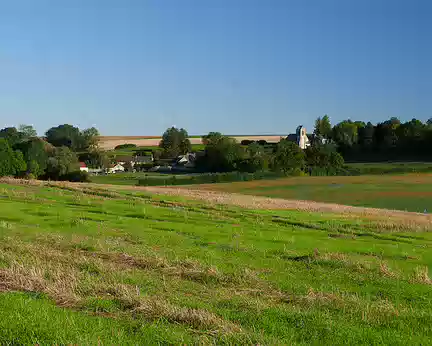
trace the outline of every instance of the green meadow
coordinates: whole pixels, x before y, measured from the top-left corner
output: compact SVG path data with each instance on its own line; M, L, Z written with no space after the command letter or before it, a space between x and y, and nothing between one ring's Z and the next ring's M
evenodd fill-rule
M157 196L142 192L120 192L91 187L11 185L0 184L0 344L223 344L356 345L360 344L427 345L432 337L432 282L428 273L432 266L432 235L427 225L400 224L396 226L366 217L293 211L250 210L195 201L179 197Z

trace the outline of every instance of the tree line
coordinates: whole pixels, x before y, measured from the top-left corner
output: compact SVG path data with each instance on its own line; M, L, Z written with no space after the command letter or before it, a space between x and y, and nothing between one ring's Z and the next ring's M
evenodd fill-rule
M84 173L79 171L79 160L85 160L97 164L101 164L105 160L103 152L98 149L98 138L99 134L98 130L93 127L82 131L78 128L68 124L64 124L49 129L43 138L39 137L33 127L29 125L21 125L17 128L13 127L7 127L0 130L0 176L9 176L56 180L67 180L80 181L88 179Z
M370 122L344 120L332 126L328 114L316 119L313 133L308 134L311 145L305 150L301 150L296 143L291 141L287 138L281 138L279 143L270 144L263 141L250 141L246 140L239 143L234 139L217 132L212 132L202 137L202 141L205 146L204 150L197 160L197 168L202 171L211 172L254 172L270 170L286 174L338 174L344 170L345 161L378 161L401 160L410 161L419 160L428 161L432 159L432 118L425 122L415 119L403 122L394 117L374 125ZM169 128L164 134L160 146L162 150L162 156L173 156L186 153L191 150L191 145L188 139L188 132L184 129Z
M343 170L345 160L358 161L409 160L428 160L432 158L429 150L432 146L432 118L425 123L415 119L403 123L395 117L375 125L360 121L344 120L332 126L329 117L325 115L316 119L314 131L309 136L311 144L306 150L300 149L298 145L287 138L282 138L278 143L270 144L263 141L238 143L235 139L217 132L211 132L201 138L205 149L200 151L195 163L197 172L245 172L249 173L271 171L287 175L310 174L338 174ZM107 167L111 160L107 153L98 148L99 131L94 127L82 130L68 123L47 129L44 137L38 137L32 126L7 127L0 130L0 176L9 176L59 180L86 180L85 174L79 171L79 161L83 161L90 167ZM170 159L191 152L192 148L186 129L172 127L163 132L158 151L154 151L158 159Z
M393 117L385 121L375 124L369 122L346 120L340 122L332 127L328 116L316 119L314 135L325 139L328 143L333 143L346 160L355 161L374 161L397 160L428 160L432 159L430 148L432 148L432 118L424 122L417 119L413 119L402 123L398 118Z
M297 144L285 138L281 138L280 142L271 145L260 142L251 142L246 145L240 143L235 139L217 132L211 132L201 138L205 148L196 159L196 170L203 172L231 172L235 171L250 173L268 171L272 171L286 175L298 175L304 173L313 173L318 171L338 173L336 171L344 166L344 159L337 151L335 145L321 141L315 141L307 150L302 150ZM159 146L162 150L162 156L169 156L173 157L191 152L191 144L186 130L172 127L165 132Z

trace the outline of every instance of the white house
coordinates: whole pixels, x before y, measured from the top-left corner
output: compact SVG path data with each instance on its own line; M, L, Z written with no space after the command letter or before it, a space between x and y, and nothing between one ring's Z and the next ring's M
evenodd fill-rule
M80 171L89 172L89 169L84 162L79 162L79 167Z
M124 166L119 163L117 163L117 164L109 166L108 171L109 174L120 172L124 172L125 170Z
M176 166L182 166L186 168L194 168L195 166L196 157L196 153L186 153L186 154L178 156L176 162Z

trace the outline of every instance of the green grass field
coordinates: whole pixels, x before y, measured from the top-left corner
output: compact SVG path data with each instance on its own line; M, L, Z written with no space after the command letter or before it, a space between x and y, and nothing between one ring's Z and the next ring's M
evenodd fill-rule
M432 282L427 273L432 267L432 235L427 227L400 226L393 228L379 220L343 215L287 211L251 210L207 204L178 197L157 196L139 192L115 192L89 187L73 188L68 184L61 187L17 186L0 184L0 344L240 344L355 345L362 344L427 345L432 337Z
M246 182L238 182L227 184L217 184L197 186L192 188L248 194L290 199L308 200L349 205L404 210L418 212L432 212L432 174L405 174L403 175L380 175L358 176L322 177L296 177L271 180L262 180Z

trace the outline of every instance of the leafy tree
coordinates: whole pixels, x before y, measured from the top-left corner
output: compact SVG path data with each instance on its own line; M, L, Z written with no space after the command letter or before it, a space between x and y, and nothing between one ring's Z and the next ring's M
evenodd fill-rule
M8 141L10 146L12 147L16 144L20 142L22 139L23 138L21 133L14 127L8 127L0 130L0 138L3 138Z
M335 146L331 144L319 144L317 143L305 149L307 166L310 168L316 167L328 169L337 169L342 167L344 163L344 159L336 150Z
M79 155L79 160L85 162L88 167L93 168L104 168L108 166L110 162L110 158L108 156L107 152L104 151L96 148L97 149L92 149Z
M246 147L245 157L238 165L240 170L252 173L258 171L262 171L268 168L268 156L265 152L264 147L255 142L253 142Z
M394 117L393 117L388 120L382 123L380 123L376 126L374 134L374 141L378 149L385 151L396 148L398 140L397 130L400 125L400 120Z
M61 146L67 147L75 151L82 145L82 137L79 129L78 128L68 124L64 124L56 127L50 128L46 133L46 137L47 141L56 147L63 147Z
M54 155L48 158L47 163L46 174L46 178L56 180L61 179L61 177L66 175L72 172L78 171L79 169L78 159L75 153L66 146L55 148Z
M191 144L188 138L188 134L186 130L182 128L178 129L173 126L165 131L160 142L159 147L162 148L164 152L164 156L169 157L176 157L182 154L185 154L191 150Z
M24 160L22 152L18 150L15 150L14 152L12 164L15 170L15 175L19 175L25 172L26 171L27 165L25 161Z
M208 134L202 137L202 143L205 145L211 144L215 144L219 141L225 137L219 132L209 132Z
M285 140L281 140L277 145L274 152L273 156L272 165L273 170L281 172L285 174L290 174L295 173L300 171L304 168L305 164L305 155L302 149L295 143L291 141Z
M332 137L338 145L345 149L349 148L356 144L358 140L358 125L350 120L345 120L335 125L332 131Z
M100 135L99 131L94 127L93 127L86 129L81 132L81 147L78 149L85 150L94 150L98 148L99 137Z
M237 169L239 162L244 158L244 151L240 144L235 139L224 136L221 134L216 132L212 132L203 137L203 143L205 143L205 155L198 161L198 165L205 170L213 172L229 172Z
M373 146L374 134L375 128L372 123L368 122L365 126L359 129L359 142L363 149L371 149Z
M18 175L26 169L26 164L20 151L14 151L11 147L6 139L0 137L0 176L14 176Z
M400 139L404 142L405 146L416 145L420 144L423 138L425 127L421 121L416 119L412 119L412 120L400 125L396 130L396 133Z
M23 158L27 165L27 173L32 175L36 177L42 176L45 172L47 165L49 147L47 147L47 143L41 139L36 137L33 137L27 141L19 143L16 147L18 149L23 153Z
M34 138L32 137L37 137L37 131L32 127L34 126L30 125L21 124L18 129L19 131L25 139Z
M330 121L328 115L324 115L322 118L318 117L315 122L315 125L314 134L323 138L328 139L331 137L332 129Z

